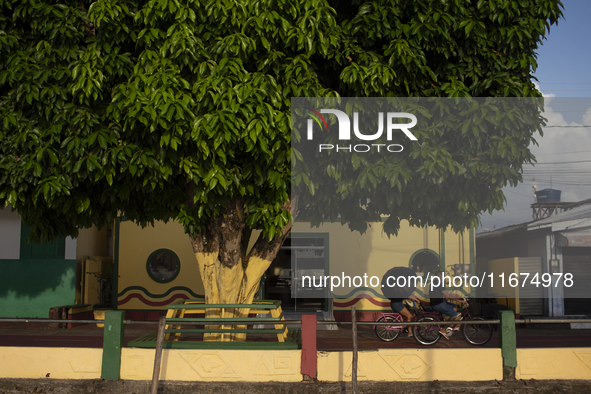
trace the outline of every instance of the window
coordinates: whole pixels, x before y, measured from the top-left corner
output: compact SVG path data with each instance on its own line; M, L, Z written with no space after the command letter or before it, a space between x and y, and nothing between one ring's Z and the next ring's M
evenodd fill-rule
M162 283L170 282L176 278L180 270L180 261L177 255L172 251L168 249L160 249L153 252L149 257L147 261L147 271L150 277L157 282Z
M21 223L20 259L65 259L65 238L61 238L53 241L37 244L33 242L26 242L31 232L31 226Z
M414 253L410 260L410 267L413 271L418 272L432 272L439 269L440 262L439 257L435 252L429 249L421 249Z

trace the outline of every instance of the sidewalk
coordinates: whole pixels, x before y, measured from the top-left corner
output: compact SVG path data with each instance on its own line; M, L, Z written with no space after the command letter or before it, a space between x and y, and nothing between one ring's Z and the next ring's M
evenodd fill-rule
M416 394L436 394L493 393L497 394L564 393L572 394L587 393L591 390L591 381L563 380L529 380L527 381L488 381L475 383L471 382L439 381L427 382L358 382L358 390L359 394L389 394L393 393ZM229 393L236 394L256 393L261 394L345 394L352 393L351 383L325 383L313 382L283 383L273 382L257 383L235 382L230 383L220 382L168 382L159 383L159 394ZM149 392L151 382L143 381L69 380L48 379L0 379L0 393L13 394L31 393L42 394L48 393L57 394L141 394Z

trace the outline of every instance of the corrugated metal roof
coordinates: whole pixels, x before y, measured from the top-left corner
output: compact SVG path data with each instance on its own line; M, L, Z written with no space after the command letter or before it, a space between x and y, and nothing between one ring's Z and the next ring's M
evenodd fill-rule
M493 238L498 237L520 230L526 229L528 223L522 223L520 224L512 225L508 226L498 229L490 231L486 231L481 233L476 234L476 239L479 240Z
M552 228L553 231L557 231L566 227L571 228L579 226L590 226L589 221L591 221L591 204L586 204L560 213L547 218L532 222L528 224L528 230L532 230L542 228Z
M577 203L573 203L573 205L583 203L582 205L544 219L508 226L491 231L487 231L476 234L476 239L485 239L499 237L514 232L525 229L529 231L544 228L550 228L554 231L561 231L567 229L573 229L579 227L587 227L591 226L591 198Z

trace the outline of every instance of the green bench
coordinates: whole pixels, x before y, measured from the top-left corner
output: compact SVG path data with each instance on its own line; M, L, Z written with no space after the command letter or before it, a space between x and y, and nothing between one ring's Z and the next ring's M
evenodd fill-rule
M205 304L203 299L194 299L192 300L181 300L169 306L166 318L165 336L162 348L175 349L261 349L265 350L278 349L299 349L301 345L301 328L289 328L284 324L280 324L284 319L280 301L266 300L258 300L250 304ZM220 334L250 334L259 335L275 334L278 342L270 341L242 341L238 342L220 341L186 340L180 340L182 335L193 334L209 334L207 333ZM152 348L156 347L157 332L153 332L128 343L128 347ZM268 314L272 317L262 317L228 318L223 316L226 309L249 309L249 315L256 314ZM219 312L220 317L210 318L202 318L188 317L186 315L205 314L206 310L215 310ZM244 328L268 320L273 321L274 328ZM182 328L179 323L189 323L193 325L203 325L205 328ZM204 326L211 322L210 327Z

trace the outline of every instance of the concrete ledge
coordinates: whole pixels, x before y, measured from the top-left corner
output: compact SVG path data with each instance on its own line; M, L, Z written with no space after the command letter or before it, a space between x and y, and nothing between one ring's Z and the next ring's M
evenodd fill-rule
M93 379L101 377L102 349L82 348L53 348L31 347L0 347L0 378L30 378L34 379L43 378L68 379Z
M380 349L376 351L365 351L359 352L358 381L429 381L440 380L469 381L503 380L503 362L500 349L490 349L476 348L474 349ZM351 381L352 352L318 352L318 381Z
M383 394L400 393L411 394L436 393L451 394L486 393L519 394L540 393L544 394L567 393L582 393L591 391L591 380L565 380L543 381L529 380L531 381L487 381L478 383L449 381L445 382L358 382L359 392L365 394ZM229 393L236 394L275 394L279 393L292 394L342 394L351 393L351 383L293 382L289 383L271 382L260 383L248 382L160 382L159 394ZM149 392L150 382L142 381L71 380L45 379L0 379L0 393L13 394L33 393L42 394L136 394Z
M376 382L421 382L450 381L486 381L503 380L501 349L474 348L470 349L383 349L359 352L358 380ZM168 384L178 381L211 382L301 382L301 350L285 351L179 350L164 350L160 379ZM102 349L79 348L0 347L0 378L12 379L75 380L97 379L101 377L101 363ZM516 379L591 379L591 348L546 348L542 349L517 349L518 366L516 372ZM127 381L149 381L152 376L154 349L123 348L121 363L121 378ZM351 352L318 352L318 381L329 382L349 382L351 378Z
M539 349L517 349L517 358L516 379L591 379L591 348L541 348Z
M301 350L281 351L255 350L195 350L163 349L160 379L170 381L244 381L257 382L268 381L295 382L304 380L300 372L301 358ZM155 349L122 348L121 378L133 380L152 380Z

